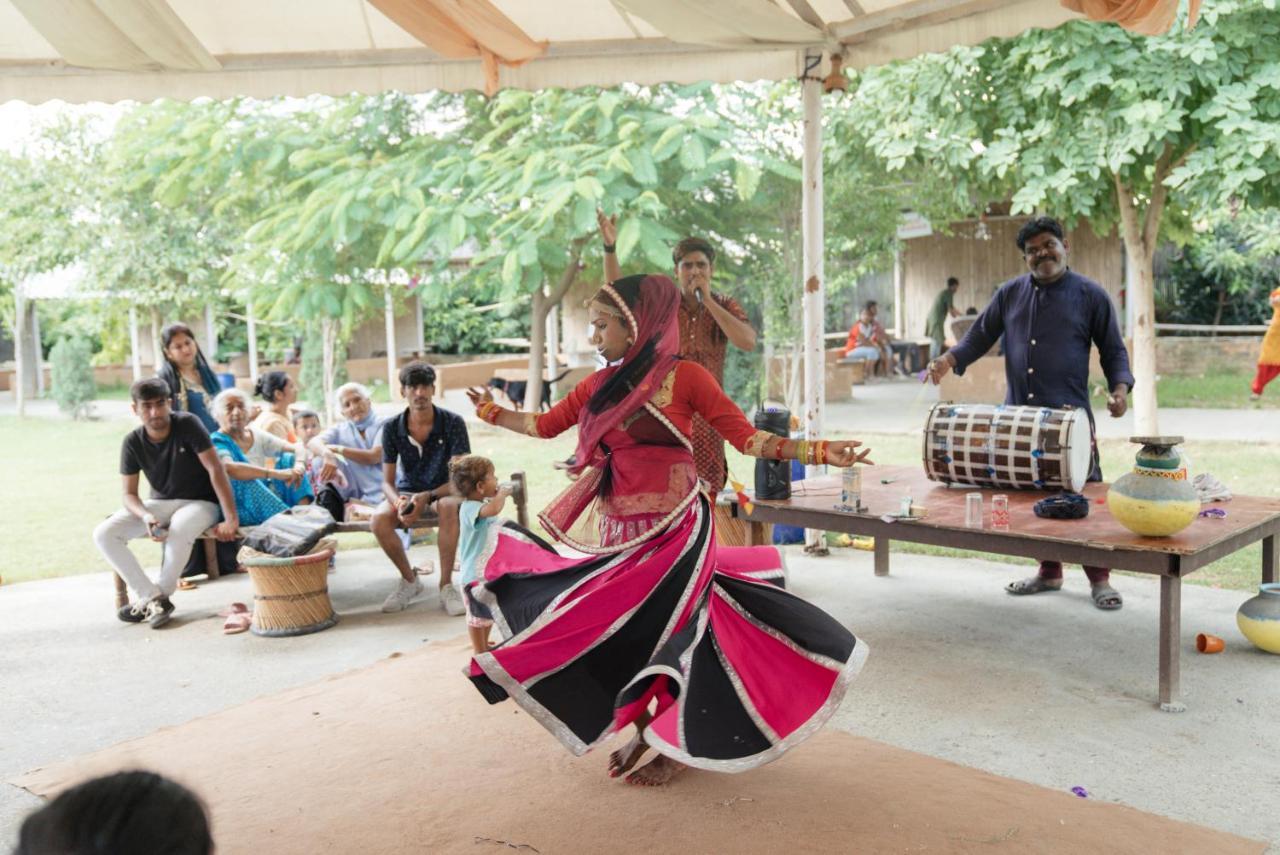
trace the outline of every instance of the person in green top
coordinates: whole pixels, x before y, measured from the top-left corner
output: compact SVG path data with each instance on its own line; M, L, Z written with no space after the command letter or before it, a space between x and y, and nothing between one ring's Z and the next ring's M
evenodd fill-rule
M932 305L926 323L925 335L932 340L932 358L936 358L941 355L945 347L945 333L946 323L949 315L953 317L961 314L954 306L954 297L959 285L959 280L955 277L948 277L946 287L939 293Z

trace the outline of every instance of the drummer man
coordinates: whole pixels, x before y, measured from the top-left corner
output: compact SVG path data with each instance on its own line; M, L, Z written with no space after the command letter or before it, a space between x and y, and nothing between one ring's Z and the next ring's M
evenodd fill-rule
M1004 336L1008 405L1084 408L1093 424L1088 392L1090 346L1096 344L1110 391L1107 406L1112 418L1124 415L1134 380L1111 300L1102 286L1067 267L1069 245L1060 222L1042 215L1025 223L1015 240L1029 271L1003 284L963 339L952 349L929 363L928 376L935 384L951 370L959 375ZM1024 595L1059 590L1063 583L1061 563L1042 560L1038 575L1006 585L1009 594ZM1085 566L1095 606L1106 611L1122 607L1122 597L1109 583L1109 568ZM1089 480L1102 481L1095 438Z

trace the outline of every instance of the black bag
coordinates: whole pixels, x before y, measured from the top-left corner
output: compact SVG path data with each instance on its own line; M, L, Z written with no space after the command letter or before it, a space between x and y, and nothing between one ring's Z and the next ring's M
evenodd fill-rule
M260 552L283 558L306 554L314 548L321 538L335 529L337 524L332 515L322 507L313 504L296 506L271 517L262 524L242 530L245 537L245 545Z

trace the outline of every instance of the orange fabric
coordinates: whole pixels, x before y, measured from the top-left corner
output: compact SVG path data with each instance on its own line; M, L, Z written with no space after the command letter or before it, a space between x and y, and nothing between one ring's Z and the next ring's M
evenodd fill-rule
M1166 34L1176 20L1180 4L1179 0L1061 0L1061 6L1083 14L1091 20L1116 23L1128 30L1143 35L1151 36ZM1187 28L1193 29L1198 19L1200 0L1190 0Z
M498 63L515 66L546 53L547 43L534 41L488 0L368 0L372 5L408 33L428 47L446 57L461 59L479 57L482 62L485 95L493 95L498 89Z

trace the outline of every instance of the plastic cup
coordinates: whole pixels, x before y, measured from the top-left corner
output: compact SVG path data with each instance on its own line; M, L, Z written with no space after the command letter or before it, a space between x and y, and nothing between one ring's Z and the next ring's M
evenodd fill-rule
M965 526L968 528L981 529L983 526L983 495L977 492L967 493L965 499Z
M1196 636L1196 648L1200 653L1207 654L1215 654L1223 651L1225 647L1225 643L1222 638L1205 633L1201 633Z
M991 510L991 526L993 530L1004 531L1008 531L1010 526L1010 515L1008 501L1008 496L1004 494L997 494L992 497Z

